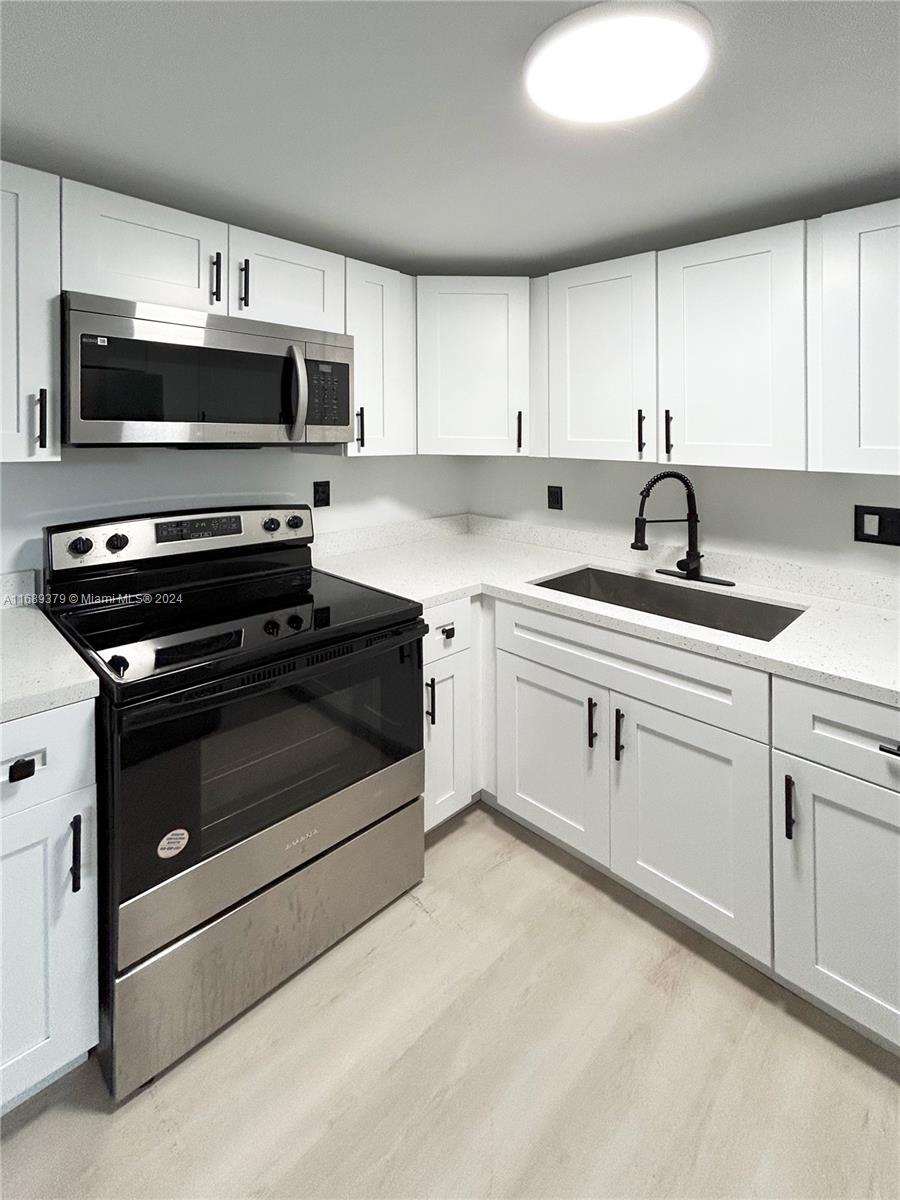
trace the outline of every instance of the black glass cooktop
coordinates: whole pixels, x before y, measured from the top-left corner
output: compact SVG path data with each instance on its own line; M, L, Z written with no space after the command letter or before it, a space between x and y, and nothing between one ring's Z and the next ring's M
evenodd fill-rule
M410 600L312 568L292 574L288 588L280 590L272 580L266 588L228 589L195 587L181 591L175 586L147 593L133 592L116 603L82 605L53 615L101 676L119 691L136 684L158 693L191 684L199 671L205 678L241 669L249 662L308 651L310 647L338 639L347 639L418 618L422 607Z

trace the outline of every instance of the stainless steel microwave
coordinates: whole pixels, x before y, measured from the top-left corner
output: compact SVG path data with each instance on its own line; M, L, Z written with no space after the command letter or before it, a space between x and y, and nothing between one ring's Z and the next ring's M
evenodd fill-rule
M65 291L62 296L64 341L63 438L68 445L223 446L294 445L349 442L352 438L354 374L353 337Z

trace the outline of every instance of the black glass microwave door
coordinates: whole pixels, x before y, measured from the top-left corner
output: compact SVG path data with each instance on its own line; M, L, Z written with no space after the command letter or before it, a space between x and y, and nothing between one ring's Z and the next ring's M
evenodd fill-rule
M365 778L422 748L420 673L416 655L405 646L329 668L296 683L127 732L121 738L121 769L117 805L123 901L209 856ZM160 857L160 847L168 854L173 843L183 847L172 857ZM176 829L188 832L173 839L166 840Z
M290 357L145 341L111 336L81 335L81 418L87 420L164 422L254 425L291 425L296 407L296 377Z

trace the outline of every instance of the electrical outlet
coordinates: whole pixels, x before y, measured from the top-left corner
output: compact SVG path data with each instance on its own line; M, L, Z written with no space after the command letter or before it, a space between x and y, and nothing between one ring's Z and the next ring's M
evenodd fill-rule
M854 511L854 539L858 541L900 546L900 508L879 506L856 505Z
M563 510L563 490L562 486L554 485L549 485L547 489L547 500L548 508L552 510Z
M315 481L313 484L313 506L316 507L330 506L330 481Z

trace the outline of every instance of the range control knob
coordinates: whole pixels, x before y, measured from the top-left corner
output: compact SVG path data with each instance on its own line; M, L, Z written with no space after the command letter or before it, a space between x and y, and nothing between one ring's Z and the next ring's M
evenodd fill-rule
M269 619L263 624L263 632L270 636L277 636L280 631L280 624L277 620Z
M108 550L115 553L124 549L129 543L129 538L125 535L119 533L115 533L108 538L106 542L106 546Z
M267 517L262 523L262 528L268 532L276 532L280 527L280 521L274 517Z
M293 513L292 515L288 517L286 523L287 527L293 530L301 528L303 526L304 522L302 517Z
M124 656L116 654L110 657L107 664L110 668L119 678L123 677L129 666L129 662Z
M83 556L90 552L93 547L93 541L89 538L81 536L75 538L68 544L67 548L69 553L74 556Z
M299 631L304 628L304 624L302 616L296 613L290 615L287 619L287 624L293 631Z

